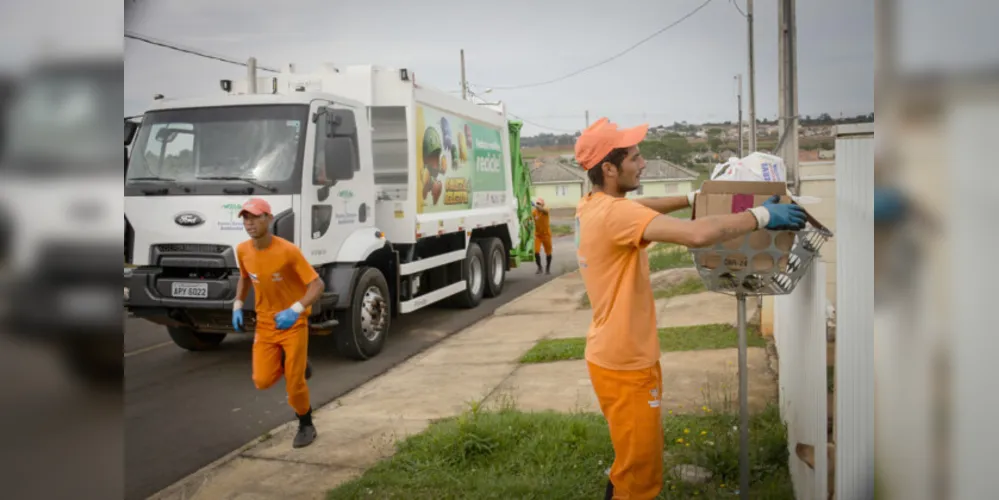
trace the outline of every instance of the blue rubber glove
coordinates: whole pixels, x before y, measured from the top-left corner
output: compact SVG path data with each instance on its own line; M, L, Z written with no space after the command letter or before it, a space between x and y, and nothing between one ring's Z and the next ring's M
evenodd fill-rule
M780 197L775 195L762 205L770 212L769 222L765 226L766 229L775 230L799 230L804 228L807 218L805 211L798 205L789 203L785 204L780 204Z
M299 317L300 313L295 311L293 308L289 308L278 313L275 318L276 327L281 330L284 330L289 328L295 324Z
M232 316L232 324L237 332L243 332L244 321L243 316L243 309L234 309Z
M900 190L893 188L880 187L874 189L874 223L879 225L884 224L889 224L901 221L908 212L909 204L907 200Z

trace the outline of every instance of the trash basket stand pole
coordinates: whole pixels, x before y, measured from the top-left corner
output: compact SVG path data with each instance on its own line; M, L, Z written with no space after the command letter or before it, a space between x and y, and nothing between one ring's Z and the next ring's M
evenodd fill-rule
M739 425L740 439L739 459L740 471L739 491L741 500L749 500L750 477L749 456L749 420L748 397L748 356L746 295L740 292L737 296L738 338L738 362L740 421Z

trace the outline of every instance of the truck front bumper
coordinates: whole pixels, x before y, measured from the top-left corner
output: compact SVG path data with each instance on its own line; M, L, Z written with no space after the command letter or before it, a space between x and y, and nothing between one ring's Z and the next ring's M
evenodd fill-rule
M232 273L228 277L217 279L177 278L164 276L163 268L125 268L124 277L123 304L129 316L145 319L165 326L192 327L205 332L231 332L231 314L239 277L238 273ZM172 297L173 283L202 283L207 289L205 298ZM325 311L332 311L338 295L325 292L312 308L312 318L320 315ZM253 288L251 286L244 305L248 330L252 330L255 321L254 308L255 301Z
M106 281L56 281L33 277L9 277L0 284L0 330L11 333L29 335L37 337L58 337L78 335L121 335L123 328L123 316L114 285Z

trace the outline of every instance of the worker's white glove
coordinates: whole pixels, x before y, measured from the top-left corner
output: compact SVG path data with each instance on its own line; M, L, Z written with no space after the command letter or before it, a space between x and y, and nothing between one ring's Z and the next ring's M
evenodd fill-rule
M698 192L699 194L699 188L698 190L690 192L687 194L688 204L690 207L694 207L695 196Z

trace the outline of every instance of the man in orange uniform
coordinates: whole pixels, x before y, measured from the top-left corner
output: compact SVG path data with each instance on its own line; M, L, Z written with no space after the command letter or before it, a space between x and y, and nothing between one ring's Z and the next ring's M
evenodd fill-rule
M236 252L240 273L233 310L233 326L238 332L243 330L243 303L252 282L255 294L256 330L254 336L252 369L254 384L261 390L269 388L284 375L289 404L295 411L299 421L299 429L292 444L296 448L307 446L315 440L317 433L313 424L309 392L306 380L312 375L308 360L308 321L311 305L321 296L324 286L317 273L294 244L271 233L270 228L273 218L269 203L259 198L252 198L243 205L239 216L243 219L244 227L251 239L238 245Z
M638 188L645 162L637 145L646 137L647 125L621 130L603 117L582 133L575 145L576 160L585 170L594 188L577 205L578 257L580 270L593 311L585 353L592 385L608 425L615 453L606 495L608 499L653 499L661 492L664 445L661 414L662 378L654 301L649 275L648 255L644 249L652 242L669 242L691 247L704 247L749 233L759 228L795 230L804 226L805 214L798 206L770 200L764 205L742 213L685 220L663 215L693 205L694 195L633 200L625 199L625 194Z
M536 274L542 274L542 269L540 252L543 245L546 257L546 265L545 270L546 274L551 274L550 270L552 259L552 240L550 224L550 212L545 206L544 200L539 197L533 205L532 215L534 219L535 229L534 251L537 268Z

